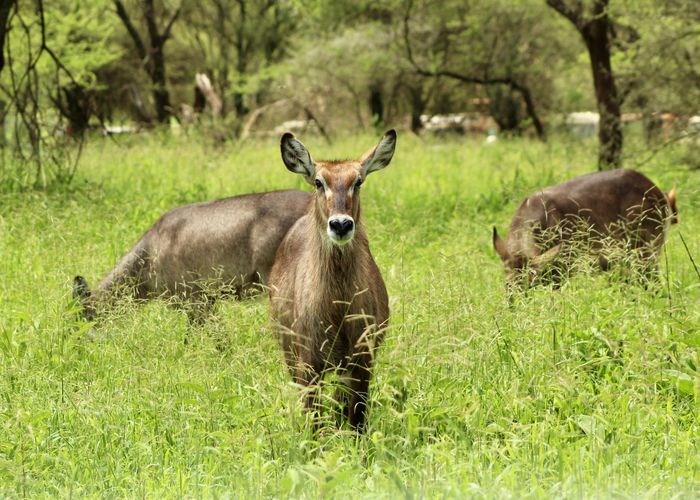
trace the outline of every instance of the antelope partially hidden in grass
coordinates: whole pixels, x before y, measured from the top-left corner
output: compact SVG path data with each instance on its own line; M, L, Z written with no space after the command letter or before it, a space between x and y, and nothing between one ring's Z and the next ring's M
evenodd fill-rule
M216 299L228 294L244 295L246 291L266 283L279 244L289 228L305 213L312 196L296 189L244 195L179 207L162 216L91 292L83 276L76 276L74 280L74 297L82 303L84 316L91 320L119 296L129 296L141 301L159 297L175 299L172 304L185 309L191 322L202 322Z
M515 212L506 241L500 238L494 226L493 231L493 246L504 263L509 290L514 291L540 281L559 283L561 273L571 266L576 249L582 249L596 257L600 269L607 269L611 263L604 251L606 241L623 245L623 251L640 263L643 276L653 278L657 272L657 257L664 243L669 226L678 221L675 188L666 194L644 175L635 171L620 169L584 175L544 189L526 198ZM550 274L543 280L543 270Z
M385 168L391 161L396 146L396 132L390 129L377 145L357 161L314 161L305 146L288 132L281 139L282 158L287 169L302 176L316 191L307 213L291 228L279 247L269 280L272 318L278 329L286 363L295 382L307 388L305 403L307 410L315 413L318 408L321 381L325 373L338 369L344 386L339 389L336 398L353 428L363 431L367 407L368 390L375 350L381 341L389 319L388 295L380 272L370 252L367 235L360 219L360 187L370 173Z

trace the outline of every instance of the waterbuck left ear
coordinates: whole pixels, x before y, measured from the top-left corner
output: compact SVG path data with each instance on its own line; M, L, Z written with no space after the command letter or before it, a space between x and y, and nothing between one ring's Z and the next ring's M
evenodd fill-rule
M291 171L305 176L307 182L313 183L316 166L307 149L292 133L288 132L281 137L281 153L283 161L287 169Z
M365 176L372 172L382 169L389 165L393 156L396 147L397 135L395 130L391 129L384 136L376 147L369 151L362 157L361 161L363 172Z
M498 234L496 227L494 225L492 232L492 243L495 250L503 262L507 262L510 258L510 254L507 247L506 243L502 240Z

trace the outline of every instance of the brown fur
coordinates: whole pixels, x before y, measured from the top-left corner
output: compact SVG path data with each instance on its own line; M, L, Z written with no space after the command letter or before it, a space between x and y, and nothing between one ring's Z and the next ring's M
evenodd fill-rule
M126 294L140 300L162 297L179 299L174 303L186 306L191 319L199 321L217 298L227 293L243 294L247 290L266 282L279 244L289 228L306 212L311 199L309 194L295 189L245 195L179 207L162 216L140 239L91 293L84 278L76 276L74 295L83 303L85 315L90 319L118 295Z
M380 272L371 254L366 233L360 219L360 187L351 188L360 176L366 175L363 165L363 161L319 162L311 174L304 174L309 182L322 178L327 185L317 189L308 212L296 222L280 245L270 276L271 316L278 330L286 362L296 383L309 387L305 405L308 410L316 410L320 381L327 371L339 369L347 384L346 390L340 390L338 397L352 426L359 429L364 425L368 390L375 349L380 343L389 318L388 295ZM341 246L333 243L327 233L328 217L337 214L353 217L355 224L355 233L351 241Z
M500 238L494 227L493 232L493 245L505 265L509 283L513 285L526 281L533 282L543 264L562 254L574 237L580 237L579 230L584 227L591 243L590 248L595 251L600 248L599 240L606 237L628 242L639 254L646 269L652 270L656 268L656 258L664 242L667 223L677 223L676 197L675 189L666 195L646 177L639 172L621 169L585 175L545 189L525 199L515 213L506 241ZM608 263L603 256L598 256L601 268L607 268Z

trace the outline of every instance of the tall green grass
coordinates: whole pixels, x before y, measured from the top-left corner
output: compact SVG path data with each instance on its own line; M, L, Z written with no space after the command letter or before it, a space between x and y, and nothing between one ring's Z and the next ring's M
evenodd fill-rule
M601 273L576 275L557 291L542 287L509 305L504 293L503 268L490 243L490 227L495 224L503 234L520 199L534 190L595 169L596 143L501 141L488 147L475 140L425 141L403 134L391 167L370 177L363 188L363 214L373 252L386 281L392 304L391 325L380 351L371 390L369 427L364 437L330 426L316 436L306 430L297 389L291 384L276 340L268 327L266 298L220 304L212 321L190 332L190 344L183 344L188 329L184 315L157 301L143 307L124 302L90 336L75 315L69 284L76 273L96 282L162 213L176 205L249 192L303 186L303 181L283 168L276 140L215 148L196 137L133 137L118 143L93 141L85 152L79 177L69 190L2 194L0 215L0 496L176 496L411 497L692 496L700 490L700 308L700 279L681 240L682 234L696 263L700 263L700 176L676 163L677 153L667 149L645 164L642 170L664 189L678 186L681 223L672 228L662 257L662 286L652 292ZM315 137L301 137L316 158L358 157L379 138L359 135L330 145Z

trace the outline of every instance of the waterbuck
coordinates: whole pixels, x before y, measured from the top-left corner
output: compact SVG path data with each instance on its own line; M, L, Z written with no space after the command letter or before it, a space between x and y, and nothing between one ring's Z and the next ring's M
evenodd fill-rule
M94 319L96 312L119 295L129 295L140 301L157 297L174 298L173 303L186 309L190 320L198 322L205 318L205 313L219 296L230 293L241 295L252 287L266 282L279 244L288 230L306 211L311 199L310 194L297 190L284 190L272 192L244 195L179 207L162 216L91 292L85 279L78 275L74 280L74 297L82 303L84 315L90 320Z
M290 133L284 134L281 140L282 159L287 169L304 177L316 190L307 213L294 224L280 245L269 279L272 319L278 330L286 362L295 382L307 387L305 407L312 412L317 411L321 380L326 372L339 370L343 385L335 396L351 426L360 432L364 429L369 383L375 350L381 341L389 319L388 295L380 272L370 252L366 233L360 217L360 187L370 173L385 168L391 161L396 146L396 132L390 129L376 146L357 161L314 161L305 146Z
M512 220L506 242L500 238L494 226L493 231L493 246L505 265L508 285L512 291L539 281L552 281L557 284L562 273L570 266L575 255L582 248L596 259L601 269L609 268L609 255L604 251L607 243L623 244L628 256L640 263L642 272L648 277L652 277L657 268L657 256L664 242L668 225L678 222L675 189L666 194L639 172L621 169L585 175L544 189L526 198L518 208Z

